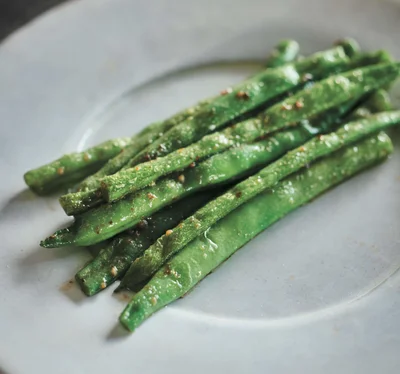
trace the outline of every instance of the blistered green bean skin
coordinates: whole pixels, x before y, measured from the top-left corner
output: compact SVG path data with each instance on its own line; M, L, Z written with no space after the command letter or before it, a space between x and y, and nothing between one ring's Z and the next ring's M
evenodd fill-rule
M152 161L140 164L133 168L124 170L114 175L102 179L101 189L104 199L108 201L114 201L129 193L136 191L148 185L162 176L187 167L194 162L221 152L236 144L252 142L259 138L276 131L352 99L361 97L367 93L378 88L384 84L395 79L398 75L399 69L396 64L381 64L370 66L327 78L315 84L312 88L300 91L282 103L277 103L258 116L204 137L198 142Z
M175 186L175 191L170 191L176 183L172 181L167 184L160 184L158 195L146 189L135 195L116 203L101 206L79 216L76 220L75 224L68 229L61 230L42 242L42 246L61 246L70 244L81 245L90 245L104 240L130 227L138 222L138 212L143 216L150 215L142 212L150 210L150 214L163 207L168 204L166 197L168 195L174 198L184 195L182 186ZM294 123L298 120L307 117L302 114L306 110L310 115L327 110L334 101L338 100L337 104L355 99L357 91L361 96L361 91L355 90L361 85L364 89L362 93L369 90L376 89L378 85L394 79L398 73L398 64L382 64L353 71L349 77L341 75L330 79L328 84L316 84L309 89L304 91L286 100L282 108L293 108L290 110L270 111L264 120L272 124L267 128L274 128L273 123L281 121L283 117L290 123ZM303 106L293 109L297 102L301 102ZM109 224L108 216L112 216L112 224ZM353 83L354 76L358 83ZM255 121L250 120L250 125Z
M188 215L193 212L208 200L213 195L209 194L200 193L189 199L185 199L165 208L148 219L142 221L133 228L118 235L101 250L95 258L76 274L76 279L82 290L86 295L91 296L111 285L117 279L121 278L134 260L142 254L144 250L168 229L173 227ZM276 47L271 55L267 60L266 67L271 67L281 65L295 59L298 49L298 43L291 40L280 42ZM336 120L336 117L345 111L341 109L336 111L329 116L329 120ZM305 136L309 131L303 130ZM125 148L125 155L128 148L129 146ZM257 146L257 150L261 148Z
M200 163L196 167L187 169L184 173L160 180L156 185L147 188L139 193L131 195L124 199L109 205L103 205L79 216L71 229L63 229L45 240L42 245L48 247L57 247L75 243L85 243L89 240L103 240L102 231L104 226L109 231L109 221L116 222L116 219L120 220L117 229L113 235L138 223L142 217L150 216L159 209L170 204L176 199L180 199L201 189L208 188L248 175L257 167L267 164L291 149L302 144L320 131L328 131L345 114L353 107L354 103L350 102L329 111L319 116L314 117L311 121L302 121L301 125L289 130L275 134L274 136L253 144L247 144L232 148L225 152L216 155ZM89 226L93 219L96 220L94 233L85 233ZM75 232L82 232L83 229L84 236L75 237ZM120 215L125 211L125 216Z
M167 230L175 227L174 220L178 215L182 220L187 213L182 213L188 206L191 210L197 195L189 199L189 207L186 199L154 214L150 219L151 232L135 229L130 229L117 236L100 252L96 258L77 274L76 278L84 293L90 296L95 294L110 285L124 274L132 262L143 253L145 249ZM208 160L199 166L208 171L210 180L216 181L212 174L221 175L221 171L225 170L223 176L231 181L251 174L254 169L268 162L282 154L287 150L304 143L320 130L326 131L339 122L341 118L353 107L355 103L347 103L346 105L336 108L315 119L311 122L305 121L299 127L289 131L278 133L275 137L249 145L244 145L230 150ZM204 183L196 187L192 185L191 192L204 187ZM316 123L319 127L313 127ZM138 237L136 233L141 233Z
M286 152L302 144L318 133L331 131L334 125L339 123L342 117L346 115L354 106L356 102L350 102L326 112L309 120L302 121L301 125L295 128L278 133L267 139L251 144L245 144L216 155L185 171L179 176L185 183L177 184L176 179L166 179L156 186L146 189L157 196L164 195L165 202L182 197L175 194L178 189L183 195L190 194L202 189L250 175L253 170L272 161ZM386 110L387 105L381 106L374 104L374 108L370 108L371 98L361 107L357 109L358 113L357 118L363 118L375 111ZM150 215L152 210L140 212L144 215ZM132 198L132 205L136 201ZM167 188L168 183L172 188Z
M297 173L278 183L273 189L266 190L222 219L214 225L205 233L190 243L159 270L142 290L134 296L120 316L120 322L127 330L132 331L158 310L181 297L244 245L261 232L292 211L312 200L322 193L354 175L364 169L384 160L392 150L392 145L389 138L385 134L381 133L356 144L356 147L348 147L314 164L308 169L303 169ZM121 287L131 288L130 280L131 269L122 280Z
M275 134L274 136L253 144L247 144L235 147L223 153L214 156L200 163L194 168L189 168L184 173L163 180L141 192L113 204L100 207L79 217L73 227L88 227L86 222L87 218L92 219L93 212L99 221L95 224L99 227L106 227L107 221L102 219L107 216L114 220L121 217L123 211L130 211L129 216L124 217L124 227L128 228L140 221L141 217L149 216L162 207L171 204L174 200L182 198L199 190L221 184L249 175L253 170L274 160L289 150L302 144L320 131L329 131L353 105L351 102L314 118L310 121L303 121L301 125L289 130ZM41 244L48 247L56 247L71 244L70 240L77 242L68 229L59 231L54 238L54 235ZM96 237L102 232L95 230ZM150 201L148 196L157 196ZM82 238L78 238L79 242L82 242ZM73 231L80 230L74 228Z
M198 199L196 194L193 198L185 199L151 216L149 232L142 229L130 229L118 235L99 253L100 254L75 276L85 294L91 296L112 284L115 280L122 277L133 261L138 257L160 236L168 229L174 228L178 216L182 219L187 217L186 209L195 210L194 204ZM211 158L202 164L204 169L208 170L210 177L213 173L221 175L221 170L235 171L223 175L231 181L251 174L255 168L269 162L272 158L276 158L286 150L302 144L310 138L321 129L325 131L340 122L341 117L347 114L355 104L351 102L334 109L323 115L313 119L311 123L306 121L293 130L279 133L273 138L255 143L235 148ZM191 193L197 188L192 186ZM313 126L317 124L318 128Z
M159 237L167 230L174 227L182 220L191 214L215 196L216 192L208 192L206 193L199 193L192 197L180 201L163 209L152 216L143 220L133 228L113 238L111 242L106 244L95 258L77 273L75 277L82 290L87 296L91 296L106 288L122 277L128 269L131 263L138 257Z
M290 62L294 61L298 55L300 47L298 43L294 40L283 40L278 43L274 48L268 58L266 65L266 67L278 67Z
M213 157L203 164L211 174L220 172L222 162L225 169L227 165L236 170L237 175L230 175L231 180L250 175L255 168L270 161L271 155L278 157L276 151L271 153L272 149L277 149L276 144L279 144L279 148L283 154L286 147L289 149L302 144L308 140L314 134L320 131L326 132L341 121L341 118L344 116L354 107L355 103L350 102L345 105L333 109L321 116L313 118L312 122L304 121L301 126L293 130L279 133L273 138L271 138L267 141L263 141L235 148ZM363 114L366 110L369 116L373 110L378 109L385 110L386 106L378 106L374 99L378 99L379 104L381 97L376 93L361 107L356 110L363 109ZM108 261L102 263L104 269L100 278L97 282L97 287L99 287L109 270L113 265L112 258L109 254ZM135 258L131 255L126 262L122 261L118 268L126 270ZM219 166L216 171L211 164L216 163L219 159ZM121 252L125 250L122 244L119 248ZM239 163L239 160L244 160L248 163L243 162ZM360 113L358 118L363 118ZM313 126L318 124L318 128ZM270 157L265 157L268 153ZM233 165L238 165L237 169ZM172 224L169 228L173 228Z
M330 50L317 53L299 62L285 65L281 67L268 69L248 79L231 89L225 91L196 115L169 130L166 134L147 147L130 161L124 168L131 167L147 160L162 156L196 141L208 133L218 129L248 112L254 110L262 104L302 84L307 74L311 72L313 77L317 79L335 72L346 70L350 63L341 46ZM88 201L97 201L96 191L90 190L83 194L76 195L70 194L63 196L60 200L60 204L68 215L79 214L88 209Z
M107 141L91 148L87 149L86 151L67 154L56 160L50 163L29 171L24 176L25 182L34 192L40 195L46 195L66 186L73 184L102 167L107 160L116 155L130 142L130 138L120 138Z
M100 179L106 176L111 175L117 172L131 160L135 156L147 146L163 135L167 131L189 117L195 115L201 111L213 98L199 102L197 105L181 111L164 121L151 124L131 140L131 143L124 148L122 152L109 160L102 168L92 175L86 178L78 187L78 191L87 191L93 189L97 189L100 185Z
M345 39L338 40L335 44L335 45L343 47L344 50L347 56L351 57L351 58L355 56L359 53L361 49L358 42L355 39L351 38L343 38Z
M340 149L388 127L400 123L400 111L379 113L370 117L346 124L335 132L325 135L321 135L305 143L301 146L291 151L253 176L238 184L224 194L211 201L201 208L193 215L184 220L180 225L161 237L144 252L143 256L137 259L132 265L132 276L130 281L140 283L148 278L160 268L169 258L180 250L187 244L205 231L219 220L241 205L289 175L296 172L305 166Z
M181 111L164 121L154 123L148 126L132 138L131 142L124 148L122 152L111 159L98 171L80 183L77 189L80 191L86 191L99 188L99 179L117 172L142 150L147 146L163 135L167 131L181 122L197 114L207 105L219 96L215 96L201 101L195 105ZM299 46L297 42L293 40L284 40L277 44L271 54L268 58L265 65L266 68L283 66L285 63L292 62L296 57L299 50Z
M224 92L200 113L189 120L183 122L172 129L133 159L129 166L133 166L148 159L162 156L196 141L208 133L215 131L248 112L255 109L264 103L302 84L306 74L312 73L313 79L319 79L324 76L347 69L350 61L344 52L341 46L330 50L319 52L301 61L275 68L267 69Z
M377 91L366 100L365 106L368 107L371 112L378 112L389 111L393 109L393 105L390 97L387 91L382 89L381 89Z
M373 113L388 111L392 110L393 106L389 95L386 90L380 89L372 94L367 98L365 102L349 114L346 118L350 121L366 117Z

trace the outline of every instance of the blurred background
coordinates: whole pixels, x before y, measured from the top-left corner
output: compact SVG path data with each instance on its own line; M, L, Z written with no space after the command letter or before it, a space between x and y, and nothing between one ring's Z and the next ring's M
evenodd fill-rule
M7 36L14 31L45 11L61 3L66 2L66 0L0 0L0 42Z

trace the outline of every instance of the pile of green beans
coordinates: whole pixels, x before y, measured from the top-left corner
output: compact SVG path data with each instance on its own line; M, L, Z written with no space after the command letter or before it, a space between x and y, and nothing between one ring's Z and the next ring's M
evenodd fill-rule
M383 131L400 123L400 111L393 110L387 90L400 75L400 63L394 62L386 51L363 52L354 39L343 39L329 49L299 59L299 44L293 40L283 40L274 47L262 71L235 86L185 109L165 120L154 123L130 138L117 138L78 153L67 154L48 164L27 172L24 177L28 186L40 196L73 187L70 192L61 196L59 201L66 214L74 217L74 221L67 227L57 231L42 241L41 246L48 248L101 245L98 254L75 275L76 281L86 295L90 297L120 280L115 291L126 290L137 292L120 316L120 323L131 332L155 312L185 294L237 250L276 221L333 187L361 171L386 159L393 149L390 139Z

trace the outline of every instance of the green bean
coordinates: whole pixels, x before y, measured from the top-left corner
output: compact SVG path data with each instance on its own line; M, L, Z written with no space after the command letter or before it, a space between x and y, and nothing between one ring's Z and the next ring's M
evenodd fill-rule
M381 89L377 91L369 98L368 98L365 105L369 108L371 112L378 112L389 111L393 109L393 105L391 101L391 99L387 91L382 89Z
M211 99L208 99L197 104L187 109L181 111L164 121L154 123L148 126L131 141L119 154L114 157L109 159L105 165L95 173L89 176L78 185L77 190L80 192L88 191L99 187L100 185L99 180L103 177L116 173L136 155L147 146L157 139L170 129L189 117L198 113L202 110Z
M40 244L46 247L58 247L70 244L80 244L103 239L104 230L111 236L138 223L142 217L151 215L158 210L176 200L180 199L201 189L208 188L248 175L255 169L272 161L291 149L302 144L320 131L327 131L337 123L338 118L346 114L354 103L346 103L310 120L302 121L300 125L292 129L278 133L271 137L253 144L245 144L214 156L200 163L194 168L187 169L184 173L160 180L157 184L115 203L101 206L79 216L71 228L60 230ZM108 224L111 219L114 225L119 220L118 227L114 234L110 234ZM89 230L90 226L94 228L94 232Z
M208 133L212 132L252 110L269 100L280 95L301 84L309 72L316 78L338 71L345 70L350 63L341 46L330 50L317 53L299 62L285 65L279 68L267 69L238 85L234 88L226 91L196 115L169 130L166 134L147 147L131 160L124 168L167 154L174 150L192 143ZM90 190L79 194L68 194L60 197L60 203L67 214L79 214L96 205L101 201L96 190Z
M169 204L172 199L184 197L188 192L182 184L170 179L166 179L154 187L150 187L113 204L106 204L80 215L72 226L58 231L50 237L44 240L41 244L46 247L57 247L71 244L87 246L102 241L130 227L138 222L141 216L149 215ZM276 122L285 116L289 123L293 123L297 120L305 118L305 111L310 115L327 110L330 106L348 101L350 99L355 99L356 95L350 95L342 90L346 87L355 94L355 85L351 83L352 79L341 76L337 76L329 86L338 87L334 96L335 90L325 90L327 85L316 84L305 91L302 97L303 107L296 110L286 110L283 114L276 113ZM398 72L398 64L383 64L381 65L357 70L353 72L353 76L361 78L360 86L365 85L365 91L371 90L395 77ZM270 112L269 117L272 124L274 123L274 118ZM113 219L110 225L108 217ZM291 103L292 98L286 101Z
M351 58L355 56L359 53L361 49L358 43L355 39L351 38L345 38L335 42L334 45L343 47L344 50L347 56L351 57Z
M153 123L131 138L117 138L98 145L81 152L64 155L59 159L41 167L27 172L24 177L27 185L38 194L47 194L65 186L78 182L85 178L76 189L80 191L85 191L99 187L99 179L105 176L110 175L120 170L129 160L175 125L198 113L208 104L217 97L213 97L202 101L195 105L176 114L165 121ZM298 46L297 42L290 40L278 43L276 50L266 62L266 67L275 67L294 60Z
M347 123L338 130L327 135L320 135L301 146L291 151L281 158L232 188L225 193L203 206L193 215L185 219L179 226L169 230L144 252L143 256L135 260L131 267L131 282L141 283L153 274L172 256L179 251L187 244L203 233L219 220L241 205L266 189L273 187L276 183L305 166L342 148L347 146L388 127L400 123L400 111L384 112L373 115L365 119Z
M192 163L221 152L236 144L252 142L259 138L334 106L339 105L345 101L360 97L371 91L396 78L399 71L398 65L392 64L381 64L350 71L339 76L332 76L315 84L312 89L303 90L289 98L283 103L277 103L258 116L204 137L198 142L152 161L140 164L133 168L125 170L103 179L101 185L102 196L107 201L115 201L127 194L141 189L161 177L175 171L186 168Z
M158 310L181 297L185 294L227 259L236 251L265 229L297 208L314 199L319 195L364 169L382 161L393 149L389 138L384 133L359 142L355 147L348 147L322 160L318 161L308 169L304 169L280 182L274 188L265 191L232 212L214 225L205 233L190 243L159 270L142 290L134 296L120 316L120 322L127 330L132 331ZM121 287L131 288L130 269L121 282Z
M153 189L158 191L156 195L151 187L118 202L101 206L79 216L70 228L60 230L40 243L46 247L57 247L71 244L87 246L102 241L128 228L137 223L141 216L149 215L169 204L172 199L184 197L188 193L182 185L172 180L168 179ZM276 122L285 116L289 123L294 123L297 115L298 120L306 118L305 111L310 115L329 109L329 105L337 105L351 99L355 99L356 95L350 95L342 90L346 87L355 94L354 86L358 86L351 83L351 79L339 75L329 85L323 84L317 84L305 91L302 97L303 107L296 110L286 110L283 114L276 113ZM361 86L365 85L365 91L372 90L379 84L383 84L398 74L398 68L396 64L383 64L381 65L357 70L353 72L353 76L362 78ZM332 95L335 91L325 89L330 86L337 87L336 94ZM109 224L107 217L112 217L113 224ZM270 112L269 117L274 124L274 119Z
M213 157L215 159L223 160L225 169L227 164L232 163L237 164L237 160L245 154L251 154L253 162L246 165L249 175L256 166L260 166L262 161L269 162L264 158L268 151L267 148L271 146L271 140L275 144L279 143L283 154L283 138L290 135L290 138L295 141L291 143L292 148L297 145L302 144L321 129L326 132L336 124L354 106L351 102L314 119L312 122L305 121L301 124L306 127L293 130L293 133L288 132L283 132L273 139L239 147ZM108 287L111 278L110 271L114 266L124 274L134 259L138 257L136 252L129 257L123 258L122 254L130 251L130 243L119 242L114 250L108 249L104 249L104 256L99 255L100 259L95 259L94 261L102 261L97 270L92 272L92 277L85 280L93 283L92 293L87 293L88 295L92 294L101 287L104 278ZM382 102L386 105L378 105L383 97L379 91L370 97L357 111L363 108L369 116L371 112L387 110L387 102ZM206 161L207 167L211 174L214 172L210 162L212 158ZM242 172L231 165L231 169L238 171L240 177L246 176ZM118 267L114 258L118 258ZM361 111L358 118L362 118ZM253 161L258 160L258 165ZM168 230L174 226L171 224ZM160 229L160 235L164 232ZM319 128L314 127L317 123ZM127 235L125 231L122 236ZM144 247L140 254L146 249ZM154 226L154 219L151 224ZM231 176L232 180L236 178ZM260 154L264 157L260 158Z
M181 122L197 114L219 96L215 96L201 101L195 105L187 109L181 111L164 121L154 123L148 126L137 135L132 138L132 142L124 148L123 152L111 159L99 170L94 174L82 181L78 187L78 191L87 191L93 189L97 189L100 185L98 180L105 176L111 175L117 172L142 150L161 136L167 131ZM284 40L277 45L270 56L267 60L265 66L267 67L278 67L294 60L297 54L299 47L297 42L293 40Z
M108 159L118 154L129 142L129 138L120 138L107 141L98 145L81 152L67 154L56 160L50 163L29 171L25 173L24 178L27 185L36 193L40 195L45 195L53 192L58 189L77 182L87 175L102 167Z
M143 220L133 228L113 238L111 242L105 243L96 257L77 273L75 277L82 290L86 295L91 296L106 288L122 277L128 269L131 263L160 236L168 229L173 227L216 195L216 192L201 193L187 199L182 200L161 210L152 216Z
M386 90L380 89L370 95L362 105L354 110L347 118L349 121L364 118L373 113L388 111L392 110L393 106L389 95Z
M165 214L171 214L173 218L177 215L182 216L181 208L187 207L186 199L173 205L173 209L168 207L152 216L150 223L152 228L156 228L149 234L140 229L140 237L136 235L137 229L130 229L118 235L102 249L96 258L77 274L76 278L82 289L89 297L103 288L107 287L124 274L132 262L151 244L168 229L174 227L173 219L167 221L171 224L165 228ZM214 173L221 174L221 164L224 170L231 170L235 173L224 174L226 179L233 180L251 174L252 170L266 163L284 153L285 149L292 148L303 143L322 129L326 131L340 121L341 117L347 113L355 104L350 102L338 108L335 108L322 116L314 118L312 122L305 121L292 132L287 131L278 134L273 138L256 143L235 148L209 159L204 164L203 169L209 170L210 174ZM217 171L213 166L213 162L218 164ZM196 188L192 186L192 193ZM317 123L319 128L314 127ZM203 182L202 188L206 187ZM151 234L152 239L148 240ZM193 201L189 198L189 203Z
M288 39L290 40L283 40L278 43L274 48L269 56L267 60L266 67L278 67L295 60L299 52L299 44L294 40Z
M303 143L322 129L326 131L337 123L355 104L349 103L314 119L312 122L304 121L301 126L293 130L280 133L273 138L252 144L235 148L209 159L204 164L203 168L212 173L221 174L221 169L234 171L234 173L224 174L225 178L231 181L251 174L252 170L266 163L284 153L285 149L292 148ZM118 235L100 251L99 255L77 274L76 278L82 289L89 297L103 288L107 287L124 274L130 265L155 239L155 229L151 232L152 242L148 242L148 234L141 229L139 238L134 234L138 231L130 229ZM150 226L157 228L157 237L162 235L166 230L175 226L171 218L169 227L163 227L163 218L164 210L151 216ZM173 205L173 210L166 208L172 215L181 214L180 206L187 207L186 198L183 202L179 202ZM192 194L196 188L192 186ZM320 128L314 128L316 123ZM216 169L213 163L218 165ZM201 188L205 187L203 182Z
M180 148L187 146L198 140L208 133L213 132L225 126L238 118L245 113L257 108L261 105L301 85L307 79L318 79L334 73L347 70L351 63L341 47L337 47L330 50L316 53L302 60L276 68L267 69L262 72L239 84L232 89L222 92L221 96L207 107L202 113L190 120L184 121L153 143L134 158L126 167L136 165L147 160L162 156Z

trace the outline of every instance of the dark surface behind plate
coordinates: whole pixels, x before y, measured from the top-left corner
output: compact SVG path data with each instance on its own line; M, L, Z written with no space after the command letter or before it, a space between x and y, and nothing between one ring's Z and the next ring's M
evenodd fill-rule
M30 1L22 0L0 0L0 42L11 33L45 11L53 7L66 1L67 0L28 0Z

